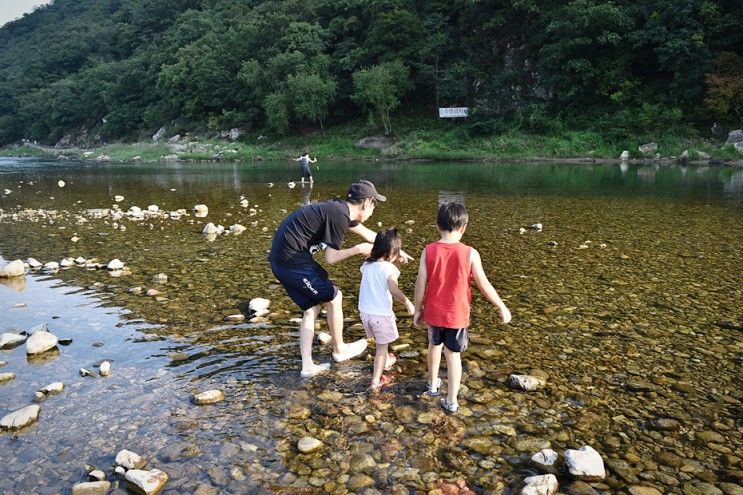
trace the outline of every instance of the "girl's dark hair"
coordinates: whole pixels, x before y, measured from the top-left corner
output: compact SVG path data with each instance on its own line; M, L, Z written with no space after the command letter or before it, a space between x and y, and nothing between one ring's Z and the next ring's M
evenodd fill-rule
M438 210L437 219L437 224L440 229L446 231L451 232L467 225L469 219L467 210L463 204L455 202L449 202L441 205Z
M391 228L377 232L370 257L365 260L369 262L374 262L384 258L391 258L399 255L402 243L401 238L396 228Z

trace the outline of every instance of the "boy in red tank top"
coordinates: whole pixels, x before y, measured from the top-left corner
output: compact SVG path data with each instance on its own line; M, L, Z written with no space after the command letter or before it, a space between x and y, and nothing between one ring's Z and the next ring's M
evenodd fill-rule
M471 279L475 281L478 288L488 301L499 309L503 324L511 321L511 313L489 281L483 269L479 253L474 249L460 242L468 223L468 213L463 204L453 202L440 205L436 221L442 239L426 246L421 255L418 274L415 287L414 304L415 308L414 325L418 328L424 320L428 325L428 394L434 396L439 395L441 380L438 376L442 350L443 349L447 364L447 397L441 400L441 405L447 412L454 413L459 409L457 398L462 376L461 353L467 348L470 319Z

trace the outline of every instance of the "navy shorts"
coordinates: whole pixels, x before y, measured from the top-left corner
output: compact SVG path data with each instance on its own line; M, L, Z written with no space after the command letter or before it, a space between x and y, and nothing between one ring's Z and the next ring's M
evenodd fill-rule
M304 311L322 303L328 302L334 299L339 291L329 279L327 271L317 264L297 267L288 267L276 265L272 263L271 268L273 273L283 286L291 299Z
M304 178L308 178L312 177L311 171L309 166L307 165L301 165L300 168L301 177Z
M464 328L456 329L433 326L429 325L428 335L430 344L436 346L443 344L449 350L453 352L462 352L466 350L468 346L468 329Z

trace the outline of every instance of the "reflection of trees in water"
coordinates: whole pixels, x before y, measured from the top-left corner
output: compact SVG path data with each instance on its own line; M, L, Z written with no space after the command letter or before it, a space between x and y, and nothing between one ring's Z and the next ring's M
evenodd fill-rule
M466 204L464 191L457 191L439 190L438 197L438 204L439 206L446 203L452 202L456 202L467 205Z

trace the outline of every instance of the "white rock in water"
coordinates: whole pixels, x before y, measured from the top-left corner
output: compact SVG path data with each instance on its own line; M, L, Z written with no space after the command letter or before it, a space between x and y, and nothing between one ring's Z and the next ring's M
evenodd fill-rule
M229 315L225 316L224 320L230 322L241 322L245 320L245 315L241 314L232 314L234 315Z
M106 377L104 376L109 376L111 371L111 363L108 361L105 361L101 362L99 367L100 375Z
M287 183L288 187L290 188L294 188L296 187L296 183L293 181L291 181Z
M57 187L63 188L66 184L63 180L59 180L57 184L59 186Z
M26 261L30 268L35 269L41 268L44 265L34 258L30 257L29 257Z
M0 349L7 347L17 346L26 341L27 337L23 335L14 334L14 333L7 332L0 335Z
M73 236L70 240L72 241L70 242L75 242L75 243L81 239L77 236Z
M53 382L38 391L46 395L49 394L56 394L60 393L64 390L64 386L63 382Z
M528 231L525 228L521 227L519 229L519 234L524 234Z
M532 224L530 227L531 230L542 231L543 227L544 226L540 223L534 223L536 224Z
M153 276L152 281L155 283L163 284L168 282L168 277L165 273L160 273Z
M6 372L4 373L0 373L0 383L1 383L15 379L16 377L15 373L10 372Z
M322 344L328 344L332 342L332 338L330 334L326 332L318 332L317 335L317 340Z
M553 469L556 462L559 456L557 452L551 449L542 449L541 451L535 454L531 458L531 463L540 469L544 471Z
M559 486L556 477L552 474L545 475L535 476L528 477L524 479L525 487L520 491L521 495L552 495L558 492Z
M651 143L644 144L638 147L638 150L645 155L656 153L658 149L658 146L656 142L649 142Z
M4 194L7 195L11 194L12 191L11 190L6 188L5 190L4 188Z
M74 260L78 265L82 265L86 263L86 258L80 256Z
M697 151L697 157L701 160L709 160L711 157L712 156L702 151Z
M90 481L88 482L84 482L73 484L71 495L106 495L110 490L112 484L108 481Z
M310 437L304 437L299 440L297 447L300 451L304 453L308 453L313 452L323 447L323 442L317 439Z
M37 331L30 336L26 341L26 351L27 355L33 355L48 351L56 347L58 339L55 335L47 331Z
M249 307L250 311L255 312L268 309L270 304L270 300L263 298L252 298L249 303Z
M49 327L45 324L40 324L33 327L28 331L28 335L31 335L37 332L49 332Z
M94 481L101 481L105 480L105 474L102 470L97 469L90 471L88 474L89 478Z
M595 482L604 480L606 475L603 461L600 454L596 450L587 445L578 450L570 449L565 451L564 455L566 465L570 474L576 479L591 482Z
M74 259L70 258L66 258L62 260L59 263L61 267L70 267L74 265L75 263Z
M534 376L526 375L519 375L513 374L508 377L507 383L510 387L524 391L534 391L543 387L547 383L542 379Z
M246 230L247 230L245 226L238 224L234 224L230 226L229 230L231 234L238 235L242 233Z
M246 199L242 199L240 202L241 207L245 208L249 207L249 201Z
M628 150L625 150L621 153L620 158L621 160L625 161L629 159L630 154Z
M124 201L125 197L121 195L116 195L114 198L114 199L116 202L120 202Z
M125 478L128 488L136 493L144 495L154 495L160 492L168 480L168 475L163 471L156 469L147 471L145 470L133 469L126 472Z
M198 204L193 207L193 211L196 212L206 214L208 213L208 208L206 205L202 204Z
M223 401L225 397L224 393L220 390L209 390L195 395L191 398L196 405L206 405L215 403Z
M116 456L115 460L116 464L123 467L127 469L140 469L147 464L147 460L143 458L137 454L131 451L124 449L119 452Z
M89 376L90 377L97 377L96 373L93 372L84 368L80 368L79 373L80 376L83 377Z
M1 419L0 420L0 428L9 430L21 428L31 424L37 420L40 409L39 405L29 405L8 414Z
M121 270L124 268L124 264L118 259L113 259L108 263L107 268L109 270Z
M202 233L207 235L212 234L216 234L218 231L217 227L212 223L210 222L211 223L207 223L202 232Z
M49 262L43 265L43 270L47 272L53 272L58 271L60 267L58 262Z
M158 212L159 211L159 207L156 205L149 205L147 208L148 211L154 213Z
M7 264L0 269L0 278L6 278L17 277L25 275L25 266L22 260L18 259Z

